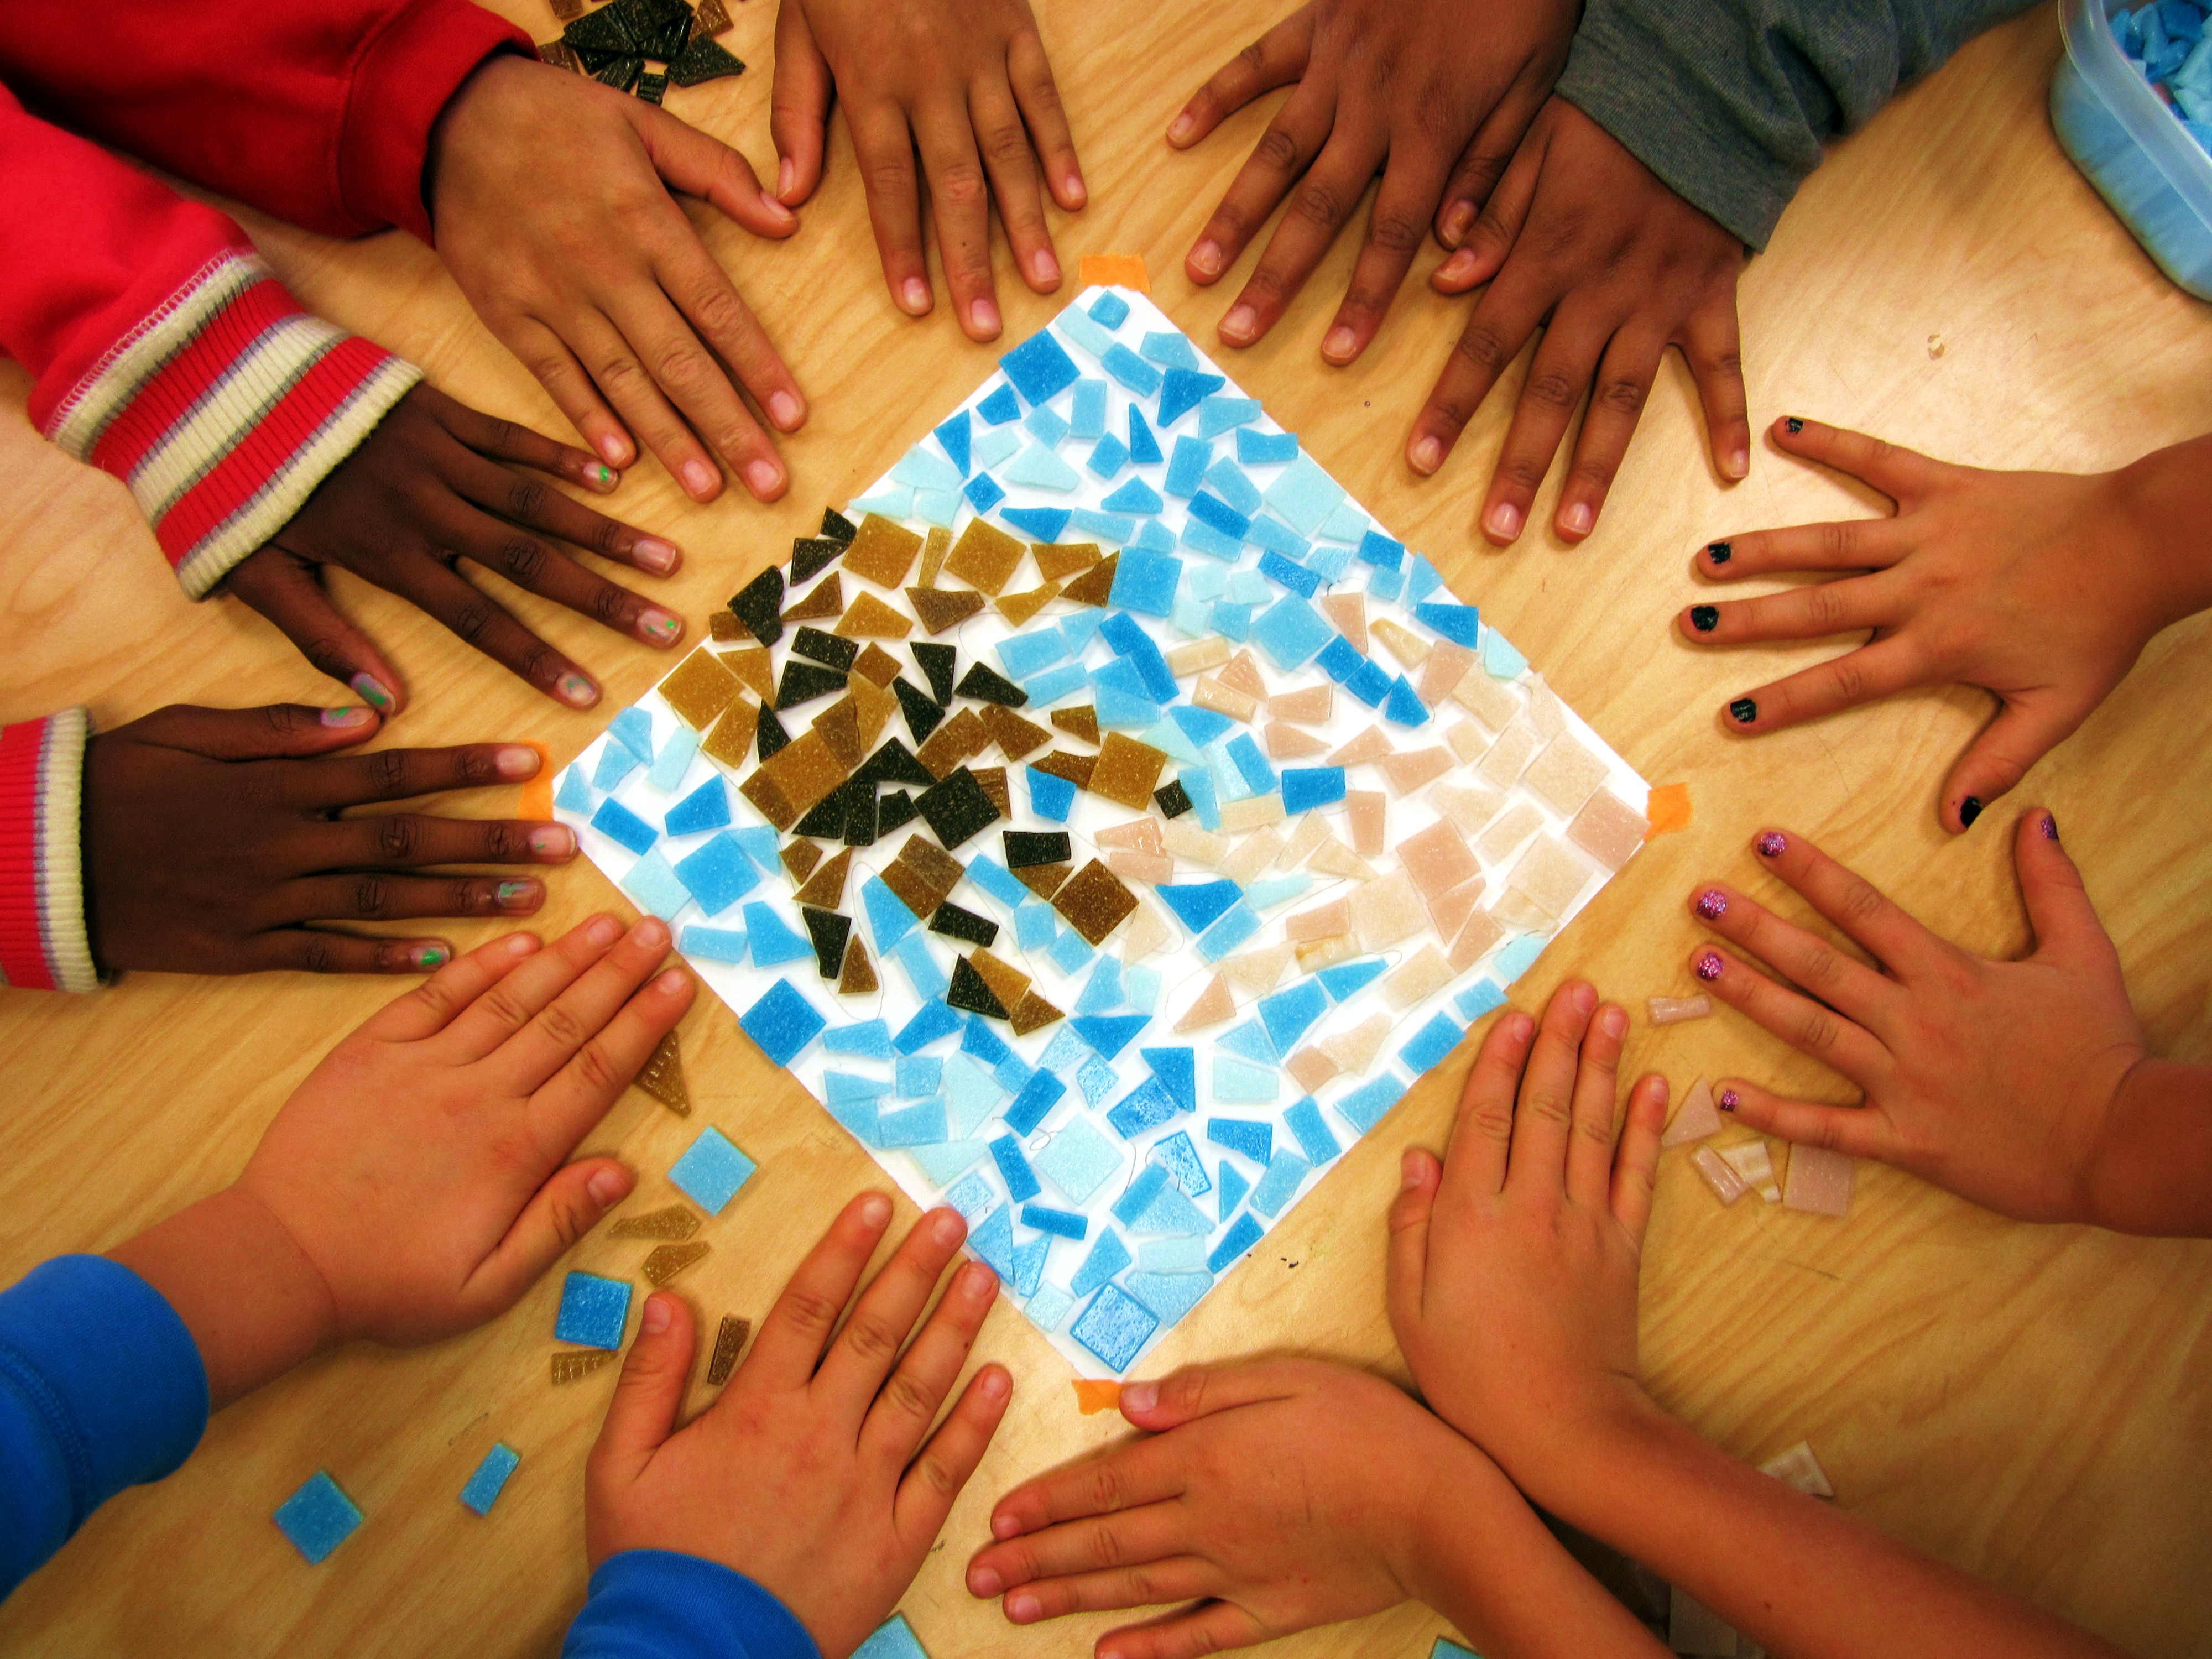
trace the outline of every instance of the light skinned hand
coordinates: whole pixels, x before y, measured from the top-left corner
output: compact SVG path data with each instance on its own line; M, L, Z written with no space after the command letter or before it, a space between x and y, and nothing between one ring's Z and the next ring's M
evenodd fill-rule
M1594 529L1668 346L1680 349L1699 390L1714 467L1731 482L1748 474L1749 435L1735 297L1747 252L1734 235L1667 186L1595 121L1556 95L1536 117L1465 241L1431 276L1437 291L1455 295L1487 283L1409 437L1407 459L1417 474L1435 474L1476 411L1534 334L1542 331L1479 518L1482 534L1499 546L1516 541L1578 406L1589 398L1553 517L1555 533L1577 543Z
M1180 149L1200 143L1235 112L1283 85L1293 87L1187 256L1185 270L1195 283L1212 285L1234 264L1285 198L1291 205L1218 331L1231 346L1253 344L1275 325L1354 211L1377 172L1382 176L1358 260L1321 350L1331 364L1351 363L1374 337L1431 224L1443 246L1456 249L1546 98L1565 60L1580 9L1574 0L1516 0L1477 7L1450 0L1311 0L1219 69L1169 125L1168 142Z
M718 496L725 467L762 501L781 497L789 479L771 434L802 426L808 410L797 382L720 264L702 243L685 204L706 202L754 235L782 239L798 228L797 217L762 187L742 155L657 106L554 66L504 53L479 66L448 103L433 130L425 182L440 255L485 325L529 370L607 465L627 468L641 441L695 501Z
M823 174L825 127L833 98L843 104L886 283L894 302L909 316L924 316L933 303L923 243L918 153L953 313L968 337L994 339L1003 326L991 269L989 209L995 203L1022 279L1039 294L1056 290L1062 275L1046 220L1038 180L1063 210L1078 211L1088 199L1066 118L1027 0L913 0L891 7L870 0L782 0L778 9L771 130L781 157L776 195L792 207L811 197Z
M926 1321L921 1314L966 1235L961 1217L948 1208L925 1214L855 1302L868 1261L884 1235L893 1206L883 1193L865 1193L850 1202L793 1276L717 1401L684 1427L676 1426L696 1346L693 1315L681 1298L664 1291L649 1297L599 1437L586 1465L586 1547L592 1567L623 1550L659 1549L704 1558L742 1573L771 1591L803 1624L826 1659L842 1659L887 1619L924 1561L1006 1411L1012 1384L1002 1365L981 1366L933 1433L932 1428L996 1296L997 1276L980 1261L958 1267Z
M2212 439L2176 446L2113 473L2087 475L1988 471L1946 463L1866 434L1791 416L1775 422L1769 436L1784 453L1834 468L1891 498L1895 515L1737 535L1707 545L1696 562L1698 574L1716 581L1816 573L1833 578L1753 599L1693 604L1680 614L1678 629L1693 644L1719 646L1805 640L1866 631L1869 637L1839 657L1730 697L1723 725L1747 734L1762 734L1922 686L1976 685L1996 696L2000 711L1954 765L1943 786L1938 815L1947 829L1960 832L2084 720L2129 672L2155 633L2212 601Z
M1391 1212L1387 1299L1393 1328L1429 1407L1490 1454L1535 1502L1545 1503L1545 1475L1611 1425L1654 1410L1637 1382L1637 1300L1640 1256L1668 1092L1664 1079L1648 1075L1632 1089L1625 1117L1618 1112L1618 1069L1628 1017L1584 982L1571 980L1556 990L1540 1021L1516 1011L1504 1013L1484 1041L1463 1092L1445 1159L1413 1147L1403 1155L1403 1188Z
M657 575L673 573L682 558L674 544L599 514L562 492L498 463L513 462L603 493L616 487L616 476L587 455L514 423L478 413L421 383L410 389L358 448L327 476L295 515L230 572L222 586L283 631L309 662L384 713L398 714L408 702L404 680L384 654L335 605L324 585L325 568L343 568L407 601L548 696L572 708L590 708L600 696L593 678L459 573L463 559L656 648L672 648L686 630L682 617L599 576L568 553L563 543Z
M194 1334L218 1406L330 1346L360 1338L402 1346L434 1340L483 1323L513 1305L555 1260L631 1190L632 1176L611 1158L568 1160L691 1002L694 986L679 968L659 971L671 940L665 924L649 917L630 927L602 915L544 948L530 934L508 935L461 957L383 1009L335 1047L279 1109L236 1182L113 1252L167 1297Z

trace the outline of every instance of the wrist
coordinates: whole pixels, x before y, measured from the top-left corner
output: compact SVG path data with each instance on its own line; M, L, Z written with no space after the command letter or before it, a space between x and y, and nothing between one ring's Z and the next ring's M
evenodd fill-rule
M2138 574L2139 597L2150 634L2212 605L2212 531L2206 527L2208 470L2212 470L2212 438L2201 438L2155 451L2106 476L2113 522L2119 526L2126 551L2125 566Z
M441 222L439 185L452 174L449 161L465 154L477 133L485 124L486 109L501 100L518 74L527 74L538 66L516 54L501 52L488 56L461 82L433 122L425 151L421 187L422 202L434 235Z

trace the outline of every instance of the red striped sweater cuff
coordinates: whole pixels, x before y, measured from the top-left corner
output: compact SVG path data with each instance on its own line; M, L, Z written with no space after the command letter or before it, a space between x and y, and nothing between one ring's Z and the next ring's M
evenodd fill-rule
M89 946L82 879L80 836L83 762L91 726L87 710L78 707L39 720L0 728L0 986L88 991L99 983Z
M70 453L100 466L128 484L190 597L203 598L299 511L317 485L349 454L420 377L419 371L378 347L305 313L252 252L232 249L211 260L112 349L58 405L46 424L47 435Z

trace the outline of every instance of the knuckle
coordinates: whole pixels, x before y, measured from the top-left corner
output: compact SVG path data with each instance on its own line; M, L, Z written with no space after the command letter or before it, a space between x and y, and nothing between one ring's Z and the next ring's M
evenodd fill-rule
M1027 134L1017 125L996 126L984 136L986 156L991 161L1005 167L1015 167L1028 160L1031 153Z
M553 648L540 642L535 642L523 653L516 670L525 680L534 684L550 685L563 670L563 660Z
M538 1012L534 1021L539 1032L552 1047L563 1051L580 1048L589 1034L570 1011L556 1001Z
M482 748L468 748L459 752L458 769L462 785L470 787L486 787L496 781L496 771L491 756Z
M384 817L378 824L376 840L380 855L392 862L404 862L411 859L418 850L422 839L420 825L406 815L393 814Z
M507 516L524 521L532 520L545 510L552 492L543 482L534 479L518 477L510 484L507 504ZM512 425L502 421L501 425Z
M1856 660L1859 653L1852 652L1837 659L1830 667L1829 677L1836 696L1848 702L1856 702L1864 700L1870 690L1868 674Z
M486 1012L498 1027L509 1030L520 1029L530 1018L530 1012L506 988L495 986L478 999L476 1006Z
M1125 1482L1117 1468L1109 1461L1092 1471L1086 1482L1085 1507L1091 1513L1118 1512L1127 1505L1127 1491Z
M695 323L712 337L731 338L742 332L750 318L738 296L726 286L717 284L695 297L690 308Z
M885 1385L883 1393L884 1399L896 1412L918 1421L926 1421L933 1414L935 1403L928 1389L903 1369L893 1375Z
M988 194L987 182L980 164L963 158L945 166L933 179L933 189L942 201L953 207L971 208L981 206Z
M1511 358L1513 348L1495 326L1478 318L1470 321L1453 349L1455 355L1486 377L1495 376Z
M898 1351L901 1334L880 1317L864 1311L855 1315L847 1326L845 1338L848 1346L857 1356L868 1360L886 1360Z
M519 585L529 586L542 578L550 555L550 550L532 538L514 535L504 541L497 556L504 574Z
M910 167L904 156L891 155L873 159L864 169L866 187L870 195L877 198L910 194L913 187L913 177Z
M600 1044L592 1042L586 1045L578 1052L574 1063L577 1075L588 1092L595 1096L613 1096L627 1085L630 1079L616 1066Z
M312 931L306 932L299 952L299 967L303 971L321 975L332 973L337 970L336 954L328 936Z
M1836 584L1825 583L1805 590L1802 601L1809 623L1825 632L1840 631L1844 625L1845 605Z
M1531 1089L1524 1097L1520 1109L1522 1113L1553 1125L1566 1125L1571 1120L1571 1105L1567 1099L1549 1089Z
M1843 962L1839 955L1825 942L1815 939L1803 947L1795 965L1794 975L1801 984L1812 988L1832 986L1842 975Z
M1292 170L1298 165L1300 148L1292 135L1280 126L1271 126L1262 135L1253 152L1254 159L1269 167L1282 171Z
M503 819L494 823L484 832L483 856L490 861L505 861L521 859L529 852L527 832Z
M1810 1005L1802 1012L1796 1024L1794 1042L1801 1049L1815 1054L1826 1054L1832 1051L1840 1038L1840 1024L1828 1010Z
M465 603L454 615L452 623L452 631L465 642L473 646L478 645L491 625L496 608L488 600L479 599Z
M1571 410L1579 398L1582 388L1579 380L1564 370L1554 368L1546 368L1531 373L1522 390L1522 398L1550 411L1563 413Z
M1633 416L1640 413L1646 399L1646 386L1634 377L1613 375L1601 380L1594 395L1594 401L1600 406L1625 416Z
M592 595L592 613L598 621L611 627L619 627L627 623L631 607L630 597L623 590L610 584L600 586Z
M380 876L365 872L350 879L346 897L347 907L354 915L365 919L377 918L383 915L389 899L389 885Z
M665 348L656 360L656 379L679 399L705 386L712 371L704 354L694 344L687 342Z
M949 1498L957 1494L963 1484L941 1453L933 1449L916 1462L915 1469L931 1491L940 1497ZM1027 1582L1018 1578L1015 1582Z
M1849 522L1829 524L1822 528L1820 538L1821 553L1829 559L1839 562L1849 562L1856 551L1860 535L1854 525Z
M1870 926L1881 921L1888 908L1887 901L1872 884L1859 877L1851 876L1846 881L1839 895L1839 907L1849 921L1863 926Z
M1513 1115L1510 1109L1486 1103L1470 1114L1468 1121L1480 1133L1487 1139L1501 1143L1510 1142L1513 1127Z
M803 1331L815 1333L826 1331L833 1325L842 1310L842 1304L820 1292L805 1287L794 1286L785 1291L783 1305L790 1320Z
M1349 207L1342 192L1329 180L1309 177L1293 194L1290 211L1321 228L1333 230L1343 222Z
M1501 458L1495 472L1496 479L1515 487L1522 495L1532 495L1540 487L1549 465L1549 453L1538 456L1516 452Z
M1426 234L1426 223L1397 210L1384 210L1378 208L1371 221L1369 240L1373 246L1395 255L1409 255L1417 251Z
M407 751L403 750L385 750L377 751L369 757L369 770L373 782L379 790L398 792L406 787L410 780L410 764Z

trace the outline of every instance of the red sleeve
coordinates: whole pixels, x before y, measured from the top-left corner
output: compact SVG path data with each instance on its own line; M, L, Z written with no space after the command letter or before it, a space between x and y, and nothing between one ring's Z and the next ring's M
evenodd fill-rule
M87 712L80 707L38 720L0 727L0 986L85 991L99 983L88 944L82 875L81 807L83 758L90 727Z
M0 349L34 377L27 412L47 438L127 483L189 594L200 599L285 522L420 376L409 364L304 312L259 262L236 224L91 144L30 115L1 87L0 93Z
M0 38L0 78L44 112L78 131L288 222L331 234L353 235L397 225L428 241L432 232L421 191L432 125L464 81L488 56L511 46L532 52L529 36L468 0L236 0L179 6L174 0L10 0Z

